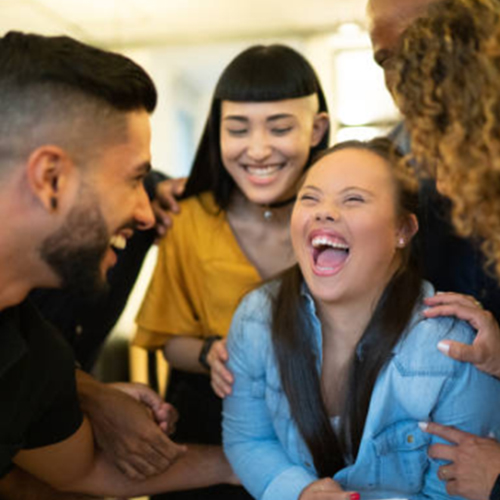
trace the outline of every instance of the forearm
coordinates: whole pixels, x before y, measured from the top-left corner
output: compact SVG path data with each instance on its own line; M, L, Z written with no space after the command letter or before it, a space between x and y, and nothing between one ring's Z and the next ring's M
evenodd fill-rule
M18 468L14 468L8 475L0 479L0 498L4 500L89 500L96 499L97 497L76 493L61 492L57 491L40 480Z
M125 476L101 455L97 460L93 469L85 478L64 487L65 490L74 491L105 496L129 496L148 495L163 492L205 487L221 483L235 483L236 479L229 464L224 455L221 447L204 445L189 445L188 452L166 471L160 475L141 481L134 481Z
M171 367L180 370L193 373L208 373L206 369L200 364L198 360L203 344L203 340L202 339L185 336L175 336L171 335L168 339L164 347L164 356Z
M96 405L100 405L105 399L105 395L106 389L105 385L98 381L82 370L76 369L76 375L77 389L81 407L83 412L87 414L92 413L92 411Z

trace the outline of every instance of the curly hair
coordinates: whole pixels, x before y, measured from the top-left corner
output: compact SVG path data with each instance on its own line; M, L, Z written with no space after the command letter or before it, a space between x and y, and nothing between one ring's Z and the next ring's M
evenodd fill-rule
M412 156L425 172L436 177L446 185L446 194L453 202L452 219L459 235L481 239L483 250L488 260L487 265L492 265L500 278L500 2L496 0L444 0L431 4L427 14L409 27L403 35L393 61L394 80L391 89L396 102L404 116L412 141Z

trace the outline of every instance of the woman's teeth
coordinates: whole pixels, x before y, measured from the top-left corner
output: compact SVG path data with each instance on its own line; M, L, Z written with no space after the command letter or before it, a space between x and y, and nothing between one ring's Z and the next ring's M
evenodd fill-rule
M246 166L245 168L248 173L253 176L260 177L266 177L270 176L274 174L282 168L282 165L272 165L274 166L262 167L256 167Z
M115 248L121 250L126 249L127 239L123 236L119 234L117 235L113 235L110 239L110 245Z
M312 239L312 243L313 248L318 248L327 246L335 249L339 249L349 251L349 245L336 241L332 241L329 237L319 236Z

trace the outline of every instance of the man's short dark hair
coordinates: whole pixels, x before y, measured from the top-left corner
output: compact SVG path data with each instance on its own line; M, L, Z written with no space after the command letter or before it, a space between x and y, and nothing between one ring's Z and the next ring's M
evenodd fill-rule
M97 142L116 133L118 118L129 112L144 110L151 113L156 106L157 94L154 84L150 77L141 67L125 56L93 47L66 36L50 37L9 31L0 41L0 168L5 169L3 164L48 141L72 150L93 149Z

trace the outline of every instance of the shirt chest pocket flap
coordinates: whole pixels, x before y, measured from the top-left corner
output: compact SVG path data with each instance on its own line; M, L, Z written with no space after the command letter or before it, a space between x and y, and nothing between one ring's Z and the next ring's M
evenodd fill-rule
M421 431L416 420L406 420L397 422L386 428L372 438L376 455L377 467L377 479L378 487L382 489L389 489L412 493L420 491L423 484L423 478L428 465L427 448L430 443L431 436Z

